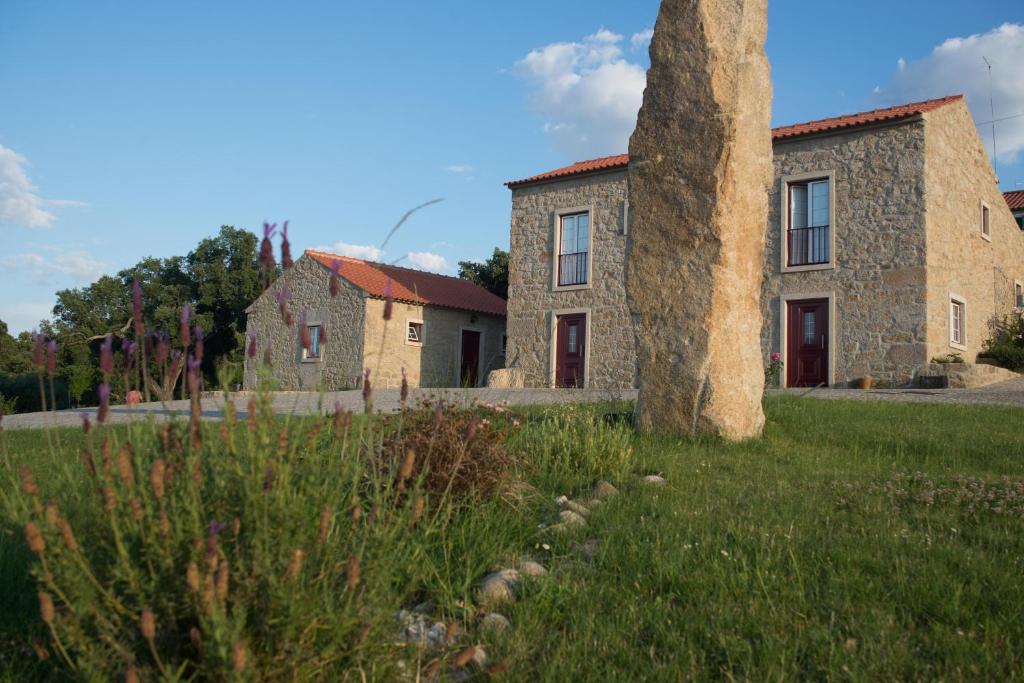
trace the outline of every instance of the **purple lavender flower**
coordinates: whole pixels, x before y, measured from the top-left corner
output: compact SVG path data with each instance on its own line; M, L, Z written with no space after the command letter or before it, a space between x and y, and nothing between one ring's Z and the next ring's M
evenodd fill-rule
M80 415L82 422L82 428L84 434L89 434L91 430L91 423L88 412L81 412Z
M264 236L260 246L259 257L260 262L266 270L270 271L275 268L275 264L271 239L275 233L276 224L270 224L264 221L263 228Z
M187 349L191 342L189 325L190 311L188 304L185 304L182 309L180 323L179 336L182 348Z
M100 347L100 370L108 380L114 371L114 366L112 344L112 339L111 335L107 335Z
M56 372L56 364L57 342L54 340L50 340L46 346L47 353L46 364L46 372L49 377L53 377Z
M342 262L338 259L333 259L331 267L331 274L329 284L329 290L332 298L336 298L339 292L340 285L339 280L341 273Z
M165 333L161 333L160 335L157 335L156 350L156 363L161 366L165 363L169 356L170 350L169 339Z
M98 395L100 403L97 417L97 421L101 424L105 423L109 412L110 387L104 382L99 385L98 390Z
M250 332L247 334L249 341L247 352L247 356L251 359L256 357L257 353L257 336L255 332Z
M287 270L291 268L293 264L288 237L288 221L285 221L282 227L281 233L282 237L281 246L281 260L283 268Z
M195 340L194 354L197 360L202 361L204 350L204 338L202 328L197 324L194 328L193 332Z
M133 282L133 315L135 334L137 338L142 338L144 331L142 312L142 288L137 278Z
M37 370L41 372L45 369L45 338L42 334L36 333L33 336L33 363Z
M409 387L406 370L403 366L401 369L402 382L401 380L400 400L403 407L404 407L407 401L409 391Z
M370 369L368 367L365 371L364 380L362 390L362 395L364 402L365 411L368 415L372 410L372 396L371 373Z
M307 322L307 315L306 311L303 311L300 319L300 341L302 347L308 356L312 350L312 343L311 336Z
M383 315L383 320L388 321L391 319L393 310L393 290L391 278L387 278L384 289L385 303Z

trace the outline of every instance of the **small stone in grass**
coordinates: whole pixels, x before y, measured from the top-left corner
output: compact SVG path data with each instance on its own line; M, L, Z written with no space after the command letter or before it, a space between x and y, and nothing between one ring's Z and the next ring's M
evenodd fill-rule
M584 505L576 501L570 500L566 502L565 508L582 516L585 517L589 516L590 510Z
M562 495L555 499L555 503L560 507L565 507L569 500L567 496Z
M523 575L529 577L536 578L545 576L547 574L547 570L538 562L530 560L523 560L518 565L518 571Z
M604 480L599 480L593 485L591 493L592 497L599 500L610 497L618 493L618 490L610 483Z
M571 510L563 510L559 516L562 524L571 527L578 526L582 526L586 524L584 517L578 513Z
M589 561L593 560L600 548L600 541L597 539L589 539L578 546L578 550L585 560Z
M666 481L664 478L659 475L648 475L643 477L641 481L646 485L655 486L661 486L665 485Z
M515 588L521 579L518 571L511 569L505 569L500 571L489 574L482 579L478 591L478 600L481 606L486 609L514 601L515 597Z
M481 622L482 629L486 631L498 632L502 632L506 630L510 627L510 623L506 617L496 612L492 612L485 615Z

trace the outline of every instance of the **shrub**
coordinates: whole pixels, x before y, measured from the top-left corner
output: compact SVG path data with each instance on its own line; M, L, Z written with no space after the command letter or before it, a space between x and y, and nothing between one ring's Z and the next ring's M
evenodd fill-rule
M350 415L304 420L275 417L267 394L252 399L244 422L236 422L231 409L220 427L173 423L94 428L85 438L78 471L61 467L39 482L27 466L5 483L1 495L6 519L18 524L37 560L33 572L38 584L39 614L51 635L51 649L78 678L92 680L225 679L253 672L261 679L342 679L342 672L369 671L371 679L394 679L394 611L439 576L425 549L424 538L443 538L449 516L430 513L446 507L450 492L495 486L499 479L480 473L491 465L508 472L513 464L503 444L508 429L483 424L479 411L411 411L382 425L379 418L352 420ZM53 501L85 478L90 484L75 491L65 510ZM415 468L396 456L406 448L419 448Z
M1024 311L1018 310L1010 314L993 320L990 324L991 336L986 342L983 350L977 357L991 360L995 365L1019 372L1024 372Z
M39 411L41 407L39 380L37 373L29 373L14 375L0 373L0 394L14 400L14 408L11 412L32 412ZM54 393L51 395L48 383L46 387L47 395L47 409L53 409L50 404L52 397L56 397L58 409L63 409L68 407L67 399L68 393L66 385L58 380L54 380Z

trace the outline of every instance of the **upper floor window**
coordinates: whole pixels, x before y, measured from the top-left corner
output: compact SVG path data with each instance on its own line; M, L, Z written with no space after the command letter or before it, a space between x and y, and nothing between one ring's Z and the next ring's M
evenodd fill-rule
M949 318L950 328L950 345L957 348L966 349L966 305L963 299L956 296L950 296L950 314Z
M991 214L990 207L983 202L981 205L981 223L980 228L982 237L987 240L991 240Z
M589 258L590 212L583 212L559 216L557 279L558 287L582 285L588 284Z
M424 326L422 320L411 320L407 322L406 344L420 346L423 342L423 338Z
M310 345L309 349L303 349L305 359L319 359L321 355L321 349L320 338L321 326L317 324L318 325L308 325L307 328L309 333Z
M831 260L831 183L829 177L809 180L793 181L787 183L788 204L788 224L786 232L786 267L815 266L829 264Z

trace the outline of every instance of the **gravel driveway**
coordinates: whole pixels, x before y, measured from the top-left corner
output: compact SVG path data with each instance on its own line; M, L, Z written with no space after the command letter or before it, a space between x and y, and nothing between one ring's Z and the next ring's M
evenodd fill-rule
M595 390L537 389L423 389L410 391L410 404L422 398L442 398L449 403L469 404L475 400L493 404L505 402L511 405L537 405L578 402L584 403L623 399L634 400L637 391L616 392ZM308 415L332 412L336 403L345 409L361 413L364 408L361 390L353 390L320 394L309 392L280 392L273 395L273 407L278 414ZM3 428L9 430L57 426L76 427L81 425L84 413L95 423L97 408L84 408L50 413L25 413L3 417ZM131 408L121 405L111 406L108 423L119 423L142 419L150 415L159 421L175 416L187 418L190 412L189 401L173 401L166 404L156 403L141 404ZM374 390L373 398L375 410L387 412L398 411L400 404L400 392L396 389ZM204 419L216 420L223 418L225 402L222 394L202 399L202 411ZM240 418L245 419L250 394L240 393L230 397Z

